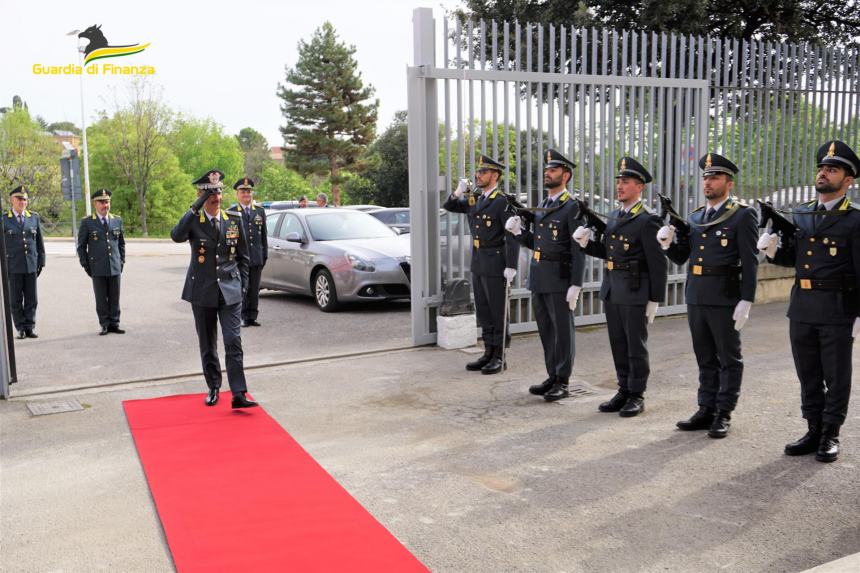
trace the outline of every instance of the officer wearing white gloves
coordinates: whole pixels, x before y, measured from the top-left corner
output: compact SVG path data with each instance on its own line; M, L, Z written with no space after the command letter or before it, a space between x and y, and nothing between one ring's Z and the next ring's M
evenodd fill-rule
M819 462L833 462L839 457L839 429L846 419L851 389L853 343L860 331L860 212L853 207L846 194L860 173L860 159L850 147L841 141L829 141L820 147L816 156L818 169L815 186L818 199L793 208L794 237L768 253L768 260L776 264L795 268L796 276L788 311L791 347L801 387L801 411L808 424L808 432L797 441L787 444L784 451L789 455L814 454Z
M468 192L468 181L462 178L443 206L448 211L467 214L472 241L471 268L477 319L484 345L484 354L476 360L468 363L465 369L486 374L495 374L503 371L503 346L510 339L505 322L506 285L511 285L516 275L519 251L519 243L504 231L509 221L513 218L507 210L507 200L497 189L498 182L505 169L504 165L486 156L481 154L475 177L478 194Z
M533 251L529 275L529 283L548 376L543 382L529 388L530 393L543 396L546 401L555 401L569 396L568 386L575 354L574 337L574 314L584 277L584 254L572 241L570 236L582 223L578 207L565 189L576 166L556 150L550 148L546 154L544 184L547 189L547 196L541 205L544 210L536 212L534 227L526 230L519 217L512 217L506 228L520 243Z
M739 397L743 373L740 332L747 320L755 296L758 261L756 243L758 239L757 216L755 211L731 197L737 167L729 160L715 153L709 153L700 159L699 165L703 170L703 187L707 204L690 214L691 233L675 235L673 227L663 227L657 235L668 258L679 265L689 261L685 294L693 346L699 370L698 410L691 418L676 423L680 430L707 430L711 438L722 438L728 435L732 416Z
M661 247L664 251L669 249L674 240L676 233L676 229L672 224L667 226L662 226L658 231L656 237Z
M647 342L647 324L653 322L659 302L663 302L667 276L667 262L657 238L661 219L648 211L640 199L646 184L652 182L652 175L633 157L623 157L618 162L616 180L616 197L622 206L609 214L601 242L589 241L579 228L574 236L587 254L606 261L600 297L604 302L610 346L617 376L618 392L608 401L600 404L598 408L600 412L616 412L623 417L633 417L644 411L644 395L650 370Z

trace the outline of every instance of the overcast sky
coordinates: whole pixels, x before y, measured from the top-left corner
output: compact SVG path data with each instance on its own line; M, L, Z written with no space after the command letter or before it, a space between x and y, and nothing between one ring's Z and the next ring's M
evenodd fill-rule
M315 29L330 20L343 42L356 46L356 57L364 82L373 85L380 101L379 130L386 128L396 111L407 108L405 68L412 60L412 10L417 7L431 7L440 29L443 9L459 6L455 0L378 0L365 2L340 0L286 1L245 0L190 2L156 0L139 4L97 0L80 3L0 0L3 27L0 36L0 106L8 106L16 93L26 101L31 112L50 121L81 122L78 76L40 76L33 73L33 64L60 65L78 63L77 38L65 34L98 23L111 46L151 42L151 46L140 54L101 61L126 65L150 65L156 68L155 82L163 88L164 99L172 108L201 117L212 117L233 135L247 125L261 132L273 146L282 144L278 128L283 122L275 89L284 79L284 65L295 66L299 39L309 41ZM124 77L85 76L85 95L88 123L99 109L111 109L114 91L125 94Z

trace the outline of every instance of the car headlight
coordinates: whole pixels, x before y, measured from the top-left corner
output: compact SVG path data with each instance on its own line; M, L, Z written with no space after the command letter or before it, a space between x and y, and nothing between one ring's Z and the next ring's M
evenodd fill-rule
M371 272L375 271L375 266L371 262L352 254L347 254L346 257L350 264L353 268L360 271Z

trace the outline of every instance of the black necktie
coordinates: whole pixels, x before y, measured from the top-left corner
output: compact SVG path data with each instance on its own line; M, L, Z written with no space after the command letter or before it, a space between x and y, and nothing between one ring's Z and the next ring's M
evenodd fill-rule
M102 221L105 233L107 234L109 231L109 226L107 218L103 218Z
M245 213L247 218L250 219L250 207L246 207L245 209Z
M220 236L219 229L217 218L217 217L213 217L209 220L215 232L216 236L217 239Z
M715 209L711 207L709 207L706 212L704 220L705 224L706 223L710 222L713 217L715 213Z
M823 220L824 216L817 214L814 217L814 229L817 229ZM818 212L822 212L827 210L824 204L819 203L816 210Z
M542 208L550 208L548 207L552 204L552 200L550 197L546 197L542 205Z
M23 215L18 215L18 221L19 225L23 227Z

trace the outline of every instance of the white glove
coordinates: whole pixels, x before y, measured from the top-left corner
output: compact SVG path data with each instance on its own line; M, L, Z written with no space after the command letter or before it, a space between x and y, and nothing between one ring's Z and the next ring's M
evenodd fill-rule
M579 244L582 249L586 248L591 237L591 232L589 228L583 226L579 226L573 233L572 238Z
M860 317L856 317L854 322L852 330L852 338L856 338L859 333L860 335Z
M467 189L468 181L467 179L460 179L458 185L453 194L457 199L461 198Z
M512 216L506 221L505 225L505 229L511 233L512 235L517 236L522 233L522 221L520 216Z
M512 284L513 281L517 273L517 270L513 268L505 268L503 272L504 277L508 285Z
M576 308L579 294L581 290L581 286L573 286L569 287L566 296L566 300L568 303L571 311L574 311Z
M778 248L778 241L779 243L778 235L774 233L769 233L765 232L760 237L757 244L757 248L765 254L768 258L773 258Z
M645 313L648 324L652 324L654 321L659 304L658 302L650 301L646 304Z
M667 226L664 226L659 229L656 236L658 241L660 245L663 250L667 250L673 242L675 235L675 227L671 225Z
M736 306L733 315L733 319L735 322L734 326L735 330L740 331L748 320L752 302L740 300Z

